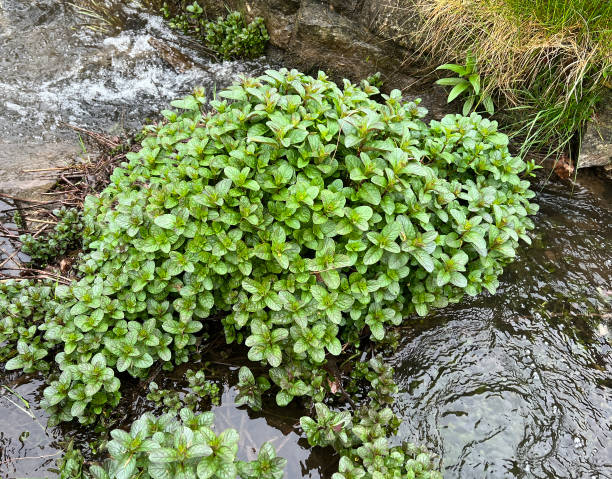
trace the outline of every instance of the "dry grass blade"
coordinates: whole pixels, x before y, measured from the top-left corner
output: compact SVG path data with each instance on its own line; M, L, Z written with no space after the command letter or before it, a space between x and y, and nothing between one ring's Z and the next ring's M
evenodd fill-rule
M77 0L76 2L67 2L73 9L76 14L84 19L84 23L80 27L89 29L95 32L104 33L119 29L123 24L125 20L121 14L119 7L120 3L116 4L115 9L112 3L109 7L103 2L95 0Z
M464 59L466 51L470 50L479 60L479 72L490 80L491 87L501 90L513 101L513 92L519 84L527 88L537 77L542 68L552 65L560 65L558 82L568 85L566 89L568 95L573 94L588 65L609 57L610 53L604 46L587 38L577 36L571 31L563 30L556 32L550 31L535 19L516 21L504 9L489 2L477 2L473 0L417 0L417 7L423 20L420 28L415 34L421 47L420 53L430 55L441 63L452 62Z

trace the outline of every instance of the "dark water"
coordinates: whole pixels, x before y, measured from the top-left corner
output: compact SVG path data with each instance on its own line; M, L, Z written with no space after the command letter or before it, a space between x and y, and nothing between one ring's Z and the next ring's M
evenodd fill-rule
M391 359L401 389L395 408L404 420L399 437L422 444L440 456L446 478L612 478L612 340L609 332L612 328L612 186L584 172L573 192L566 185L547 183L537 194L541 210L535 219L534 246L522 248L516 262L505 271L498 294L469 299L405 326L400 348ZM135 5L117 7L118 25L93 23L106 31L86 29L67 2L0 0L0 102L0 138L18 142L25 137L47 142L62 136L61 121L105 131L137 127L144 117L198 84L222 86L238 73L257 72L263 65L234 63L213 64L165 27L159 18L136 9ZM71 439L81 445L98 438L97 432L72 425L46 429L46 414L38 407L44 386L42 377L0 373L0 478L56 478L52 470L60 452ZM271 395L262 413L256 414L234 407L236 373L244 358L225 357L217 348L202 358L212 362L207 374L222 386L222 405L214 407L218 430L233 426L241 433L240 457L249 460L264 441L271 441L288 463L286 478L330 478L337 460L326 450L309 448L297 425L303 407L276 408ZM118 412L124 425L152 406L138 384L130 385ZM171 66L148 41L152 35L193 58L199 65L182 73ZM164 387L184 388L180 372L155 379Z
M394 360L398 379L404 390L396 403L404 418L401 434L426 444L442 456L447 477L612 478L612 351L610 338L612 285L612 191L609 185L587 175L581 180L595 188L577 186L573 196L561 185L549 185L537 196L541 210L537 216L534 246L523 248L516 261L504 274L501 288L495 296L484 295L443 310L427 319L417 331L409 332Z

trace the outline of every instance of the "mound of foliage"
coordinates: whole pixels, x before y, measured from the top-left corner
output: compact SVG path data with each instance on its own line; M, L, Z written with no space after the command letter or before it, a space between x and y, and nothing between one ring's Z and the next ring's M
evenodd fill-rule
M286 405L296 396L307 396L317 404L340 393L333 375L325 366L328 358L360 345L365 338L382 342L388 330L413 313L425 316L429 310L486 290L494 292L502 267L513 259L519 240L530 241L526 231L534 226L526 216L535 212L528 181L518 177L534 168L508 153L506 136L496 131L496 123L477 116L450 115L427 125L421 119L427 112L415 102L403 103L399 90L375 100L380 91L366 82L361 89L346 81L342 90L321 72L316 79L291 70L269 71L260 78L243 78L207 105L202 91L172 103L183 112L163 111L167 121L153 128L138 153L128 153L129 161L114 171L108 187L97 197L87 197L83 214L85 251L79 266L81 277L70 286L57 285L42 310L28 310L28 336L16 336L11 325L0 341L18 339L17 354L6 368L48 368L41 359L53 353L54 365L44 401L55 422L76 419L87 425L119 403L121 374L143 379L156 361L170 368L187 360L206 321L222 321L227 342L245 342L250 360L268 365L278 405ZM375 475L380 469L406 471L406 453L385 446L388 429L347 438L350 420L318 406L317 422L302 421L312 444L330 444L368 470L368 477L405 477ZM242 402L256 406L267 383L242 372ZM362 420L372 422L365 415L386 409L385 400L365 411Z
M209 47L220 55L222 59L227 60L239 58L255 58L261 56L269 39L268 33L262 17L255 17L252 22L248 23L243 14L238 11L231 12L225 17L220 17L215 21L208 21L203 8L195 1L191 4L186 6L183 11L174 15L169 7L165 2L161 9L163 16L168 20L171 27L201 38Z

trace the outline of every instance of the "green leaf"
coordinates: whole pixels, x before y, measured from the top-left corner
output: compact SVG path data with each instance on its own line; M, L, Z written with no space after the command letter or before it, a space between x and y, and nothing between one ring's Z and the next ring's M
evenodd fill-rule
M214 476L218 469L218 463L210 458L208 458L203 460L198 463L197 468L197 474L199 479L208 479Z
M459 77L452 77L448 78L438 79L435 83L439 85L448 86L453 86L458 84L459 83L463 82L463 79Z
M371 265L377 263L382 257L384 250L376 246L371 246L366 252L363 259L363 265Z
M425 270L430 273L434 270L434 265L432 257L424 251L420 249L416 249L409 252Z
M468 116L471 111L473 107L476 97L473 95L469 95L466 99L463 105L463 109L462 112L464 116Z
M281 390L277 393L276 398L277 405L281 407L287 406L292 400L293 396L286 391Z
M166 214L159 216L154 219L154 223L158 226L165 229L173 229L175 226L176 222L176 218L174 215L170 214Z
M168 463L173 462L178 460L177 452L173 449L167 448L159 448L151 451L148 455L149 461L156 463Z
M440 270L437 275L436 282L437 286L441 287L450 282L452 277L450 272L444 270Z
M5 363L5 369L10 370L22 369L25 365L24 361L21 357L17 356L17 357L11 359Z
M269 349L266 355L267 362L273 367L277 367L281 365L282 359L282 351L278 345L272 345Z
M379 205L381 201L381 195L379 190L377 186L371 183L365 183L360 186L358 194L360 199L369 203L373 205Z
M456 64L443 64L436 68L436 70L449 70L454 72L461 76L465 75L468 71L463 66Z
M187 452L187 458L198 458L203 457L210 456L213 452L211 448L208 444L195 444L191 446Z
M451 102L467 89L470 87L470 83L466 80L462 80L462 82L458 84L453 88L449 94L447 99L447 103Z
M485 107L486 110L489 115L493 115L495 111L495 110L492 98L489 96L485 96L482 98L482 102Z
M368 322L368 323L373 338L379 341L383 340L385 335L385 331L384 327L382 323L377 321Z
M486 256L487 252L487 247L485 239L476 231L471 230L463 235L462 239L467 242L472 244L478 253L482 256Z
M320 275L323 280L328 288L332 290L339 288L340 284L340 276L337 270L330 270L326 271L321 271Z
M453 272L450 279L450 282L454 285L460 288L465 288L467 285L467 281L466 277L462 274L458 272Z
M499 252L503 255L509 258L513 258L517 255L516 254L515 250L510 243L511 242L506 242L506 243L499 245L495 247L495 250Z
M479 95L480 91L480 78L479 74L475 73L473 73L468 77L469 81L472 86L473 90L476 95Z

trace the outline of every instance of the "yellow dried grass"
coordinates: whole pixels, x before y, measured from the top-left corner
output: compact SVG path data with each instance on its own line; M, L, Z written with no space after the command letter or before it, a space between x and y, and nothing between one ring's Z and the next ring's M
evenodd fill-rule
M429 56L439 63L463 61L468 50L478 59L479 74L487 80L485 87L503 94L510 104L517 104L516 91L530 88L547 69L556 77L550 87L558 90L560 86L568 100L572 96L581 94L583 80L588 72L590 84L598 83L605 67L612 63L612 45L606 43L605 38L612 39L612 35L601 35L596 39L588 35L578 35L576 26L553 31L535 19L517 18L504 7L504 3L478 0L415 0L414 4L421 18L420 27L413 35L420 48L420 54Z

